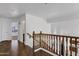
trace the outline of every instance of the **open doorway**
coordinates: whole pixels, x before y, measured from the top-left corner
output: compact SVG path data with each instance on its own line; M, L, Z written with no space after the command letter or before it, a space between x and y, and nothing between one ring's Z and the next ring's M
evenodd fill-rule
M12 39L11 42L11 51L12 55L18 55L18 36L19 38L18 33L18 29L19 29L18 27L19 23L17 22L12 22L11 25Z
M13 50L12 55L16 55L20 52L18 52L19 48L19 42L23 43L24 45L25 43L25 38L26 26L26 20L23 14L22 16L17 19L17 21L12 23L12 45L11 43L12 50L11 48L12 52Z

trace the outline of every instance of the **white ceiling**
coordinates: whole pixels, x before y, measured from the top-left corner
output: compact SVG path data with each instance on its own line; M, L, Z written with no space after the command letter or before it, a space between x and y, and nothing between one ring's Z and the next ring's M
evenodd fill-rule
M10 18L19 16L25 13L34 15L45 19L49 22L56 22L62 20L72 20L78 18L79 18L79 4L77 3L70 4L72 3L68 4L70 3L18 3L14 4L16 3L12 4L14 3L6 4L8 3L1 4L0 2L0 16L3 17L9 17L7 18L11 17Z

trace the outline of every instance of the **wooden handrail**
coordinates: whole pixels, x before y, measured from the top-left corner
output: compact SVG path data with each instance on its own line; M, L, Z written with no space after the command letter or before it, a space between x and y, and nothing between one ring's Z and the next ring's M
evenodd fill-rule
M46 34L46 33L42 33L41 31L40 33L35 33L35 32L33 32L33 36L32 37L33 37L33 45L35 45L34 41L37 41L37 43L39 43L40 47L44 48L44 47L42 47L43 45L42 44L44 44L44 46L47 46L47 48L49 51L53 51L53 53L56 53L57 55L63 55L64 56L65 53L67 57L69 55L68 52L70 52L71 57L72 56L72 51L75 51L75 55L77 55L77 43L79 43L79 41L76 40L79 39L79 37L76 36L68 36L68 35L56 35L56 34ZM72 44L75 44L75 47L72 47ZM64 53L66 47L66 52ZM70 48L71 51L69 51L69 49L68 48ZM75 40L73 41L73 39ZM68 44L70 44L70 46ZM76 48L75 50L74 48ZM52 48L53 50L51 50ZM59 45L58 42L59 42ZM65 46L66 43L66 46ZM43 39L45 39L43 40ZM46 40L44 41L44 40ZM52 42L52 41L54 41ZM55 42L53 43L53 42ZM54 44L52 45L52 44ZM34 48L34 46L33 47ZM36 37L36 38L35 38ZM45 41L46 41L46 42ZM70 42L69 42L70 41ZM58 47L59 47L59 48ZM73 48L73 49L72 48Z
M26 34L30 37L28 38L34 38L32 37L34 36L29 33Z
M49 35L54 36L66 37L78 38L79 40L79 37L77 36L75 36L71 35L73 36L67 35L63 35L51 34L43 33L41 35L47 35L51 36ZM39 33L35 33L35 35L39 35L41 34Z

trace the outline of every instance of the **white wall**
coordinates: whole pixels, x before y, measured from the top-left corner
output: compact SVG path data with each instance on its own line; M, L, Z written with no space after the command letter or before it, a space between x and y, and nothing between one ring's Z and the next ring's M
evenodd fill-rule
M2 41L2 20L0 18L0 41Z
M19 21L19 39L22 43L23 41L23 34L26 33L26 19L25 15L23 15L18 19Z
M10 33L11 31L10 28L11 30L10 26L11 28L10 23L10 19L2 19L2 40L5 40L10 38Z
M70 35L79 36L79 20L77 19L69 21L65 21L54 23L51 24L51 30L53 34L59 34Z
M11 19L5 18L0 18L0 41L2 41L8 39L9 41L11 34L11 27L10 29L11 25L10 27Z
M38 33L41 31L45 33L51 33L51 31L50 24L49 24L43 19L36 16L28 15L26 15L26 44L32 47L33 43L33 40L31 38L30 40L27 34L28 33L32 34L34 30L37 34Z
M53 34L59 34L60 36L60 34L64 35L77 36L79 37L79 19L74 19L76 20L65 21L54 23L51 24L51 29L53 30L51 30ZM79 52L78 52L77 51L78 55L79 55ZM74 51L73 54L74 56ZM69 45L69 44L68 43L68 45ZM78 50L79 51L79 48Z
M16 22L16 20L14 19L7 18L1 17L0 20L0 41L6 40L10 40L12 35L12 32L11 29L12 31L11 26L12 22Z

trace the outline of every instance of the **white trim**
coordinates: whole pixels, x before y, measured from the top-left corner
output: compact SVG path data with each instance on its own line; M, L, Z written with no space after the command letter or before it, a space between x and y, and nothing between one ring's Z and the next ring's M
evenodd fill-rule
M39 48L34 51L35 52L36 52L40 50L42 50L54 56L59 56L43 48Z
M40 48L37 49L33 51L36 52L42 49Z

